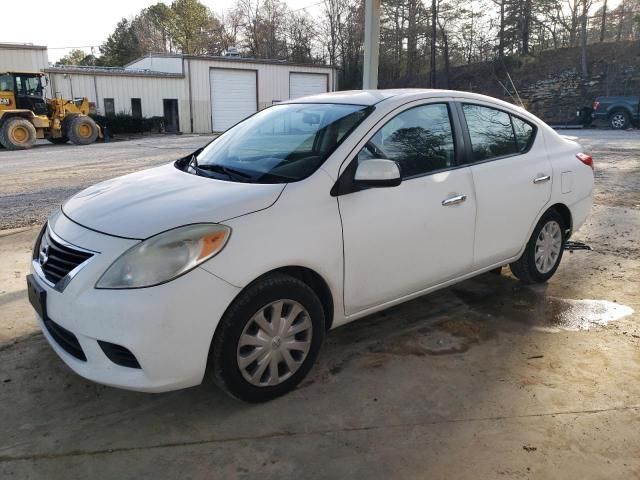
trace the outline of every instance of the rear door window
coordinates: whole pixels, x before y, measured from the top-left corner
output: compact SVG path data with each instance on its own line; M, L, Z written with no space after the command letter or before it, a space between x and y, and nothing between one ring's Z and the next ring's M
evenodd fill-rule
M503 111L488 107L477 105L467 104L463 104L462 108L467 125L471 141L473 156L471 160L477 162L518 153L519 151L511 121L509 114Z

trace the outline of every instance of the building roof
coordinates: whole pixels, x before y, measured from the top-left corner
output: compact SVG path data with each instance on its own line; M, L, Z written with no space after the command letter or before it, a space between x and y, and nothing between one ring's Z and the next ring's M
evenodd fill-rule
M172 73L156 71L135 69L127 69L119 67L82 66L53 66L44 69L44 71L48 73L68 73L86 75L92 75L97 74L101 75L122 76L145 77L178 78L184 78L184 74L180 73Z
M42 50L47 50L47 47L45 46L36 45L28 43L20 43L4 42L0 42L0 49L19 49Z
M314 68L329 68L336 69L336 66L330 65L308 63L290 62L285 60L273 59L266 59L243 57L213 56L215 55L190 55L161 53L152 53L134 60L123 66L126 68L146 58L180 58L196 60L211 61L222 61L232 63L253 63L279 65L296 66Z

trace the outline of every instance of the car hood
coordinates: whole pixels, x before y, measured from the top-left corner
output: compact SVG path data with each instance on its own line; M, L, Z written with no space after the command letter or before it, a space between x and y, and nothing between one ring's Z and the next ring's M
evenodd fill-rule
M219 222L267 208L274 204L284 188L285 184L257 184L230 182L186 173L171 164L127 175L97 184L78 193L65 202L62 207L64 214L76 223L107 234L138 239L143 239L163 231L188 224L206 222Z

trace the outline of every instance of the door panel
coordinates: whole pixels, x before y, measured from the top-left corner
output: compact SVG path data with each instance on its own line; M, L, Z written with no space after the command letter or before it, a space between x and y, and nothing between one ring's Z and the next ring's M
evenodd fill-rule
M477 211L474 254L474 270L488 266L515 256L526 243L533 223L550 198L552 181L552 169L546 151L541 132L536 133L530 125L512 115L513 128L506 112L485 107L465 110L463 105L463 116L468 124L472 149L467 160L471 163L479 161L471 166L476 193ZM504 137L512 131L511 142Z
M385 158L398 161L404 180L399 186L361 190L338 197L343 229L345 268L344 298L346 314L350 315L422 290L465 273L471 268L476 209L471 171L469 167L456 168L456 149L448 104L441 102L409 107L379 123L375 132L363 141L354 162L365 162L373 158ZM344 172L351 172L356 169L348 168Z
M467 272L472 267L473 233L476 210L470 168L461 168L407 180L397 187L370 189L339 197L339 204L343 227L345 262L345 308L348 315L421 290ZM442 202L455 195L468 195L465 201L457 205L443 206Z

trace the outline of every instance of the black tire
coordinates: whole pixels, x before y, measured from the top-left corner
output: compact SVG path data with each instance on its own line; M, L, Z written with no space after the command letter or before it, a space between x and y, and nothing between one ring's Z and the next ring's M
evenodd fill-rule
M561 261L564 249L564 245L566 240L566 226L563 218L554 208L546 212L541 218L535 228L520 259L510 264L510 268L513 274L522 282L526 284L541 283L545 282L551 278L556 271ZM557 258L549 271L541 272L535 260L537 248L536 243L544 227L551 222L555 222L560 226L561 243L559 252Z
M31 148L35 144L37 137L36 130L32 123L26 119L19 117L15 117L9 119L5 122L0 130L0 143L6 148L10 150L19 150Z
M264 277L251 284L232 302L220 321L210 349L208 374L212 376L215 383L224 391L231 396L247 402L263 402L271 400L293 390L307 374L313 365L319 353L325 335L325 314L321 303L314 291L304 282L285 274L275 273ZM277 385L269 386L256 386L245 379L238 364L239 341L245 327L256 313L272 303L284 299L293 300L305 308L311 321L311 331L310 348L297 370L289 377Z
M621 130L629 128L631 123L631 119L629 113L624 110L617 110L612 112L609 118L609 124L612 129L621 129Z
M53 144L59 145L67 143L69 141L68 137L64 136L56 138L51 137L47 138L48 141Z
M87 145L95 142L98 136L98 128L94 120L88 116L80 115L71 119L66 130L66 135L73 144L80 145Z

